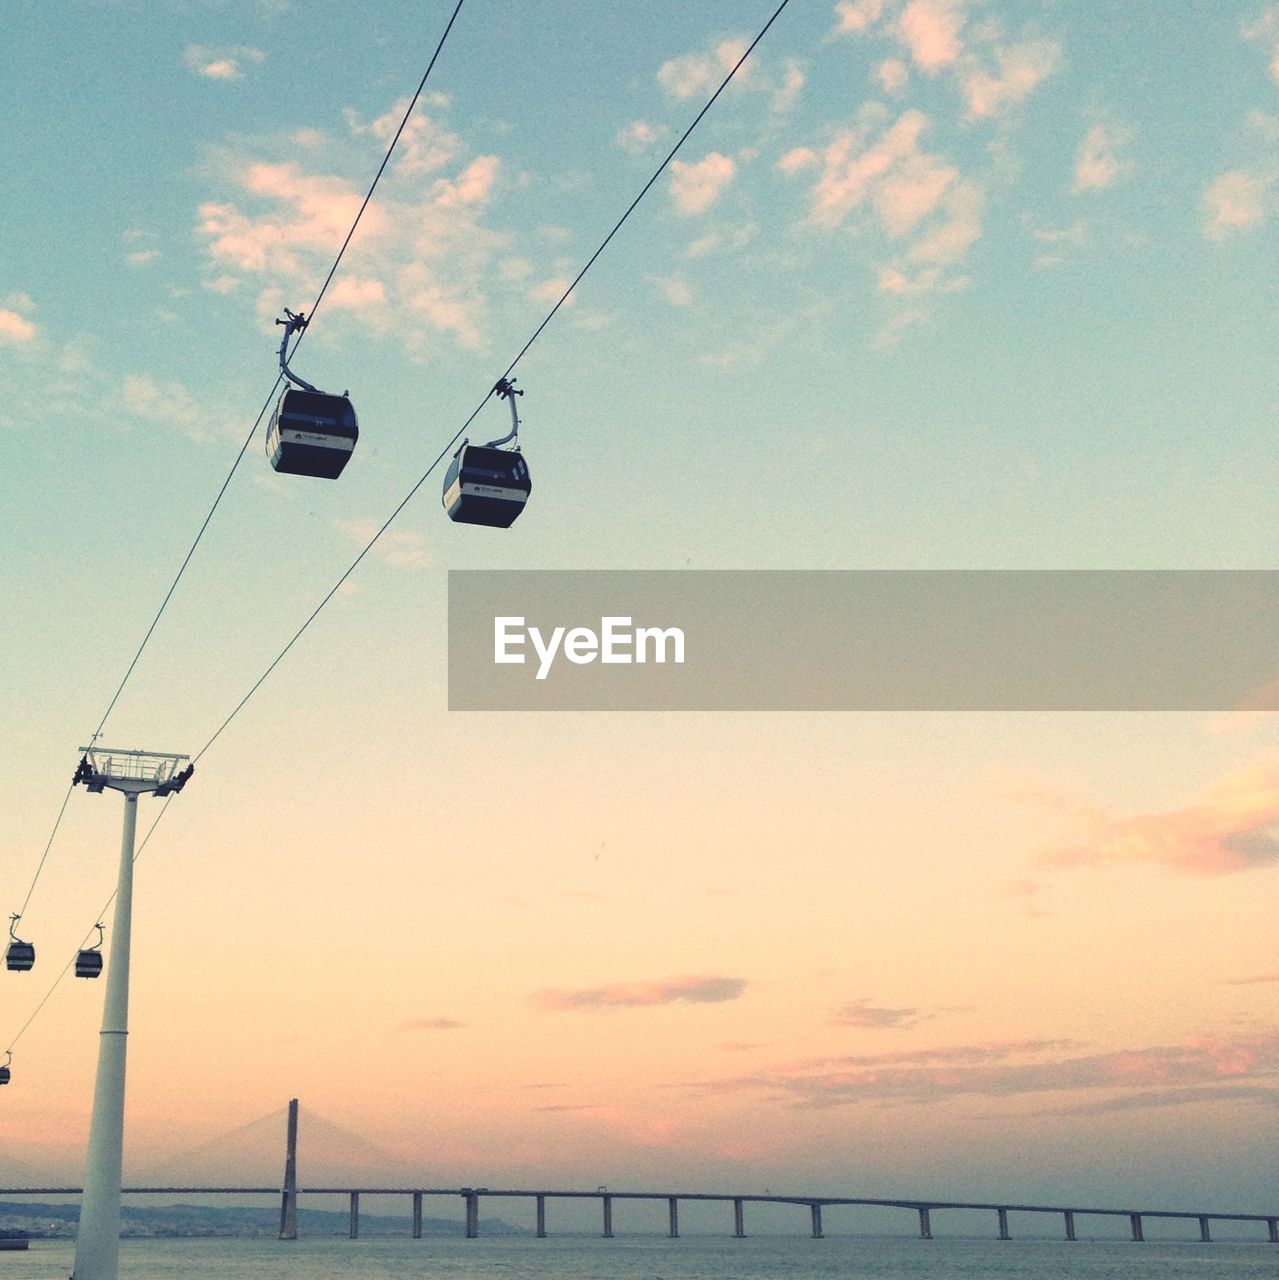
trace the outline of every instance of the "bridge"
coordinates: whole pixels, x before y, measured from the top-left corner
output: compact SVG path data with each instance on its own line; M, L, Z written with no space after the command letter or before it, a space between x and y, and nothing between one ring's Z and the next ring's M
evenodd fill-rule
M666 1202L669 1218L669 1237L678 1239L680 1202L717 1202L732 1206L733 1237L746 1237L745 1206L752 1203L792 1205L808 1209L811 1237L824 1238L823 1209L832 1205L901 1209L917 1215L920 1238L932 1240L932 1213L947 1210L977 1210L992 1213L999 1240L1011 1240L1010 1215L1016 1213L1058 1215L1063 1221L1065 1241L1077 1241L1078 1220L1084 1217L1127 1218L1133 1242L1145 1241L1144 1223L1150 1219L1179 1219L1197 1223L1200 1241L1212 1242L1212 1222L1256 1223L1265 1227L1264 1241L1279 1245L1279 1215L1029 1204L823 1196L688 1192L442 1187L299 1187L284 1191L278 1186L140 1186L123 1188L125 1195L207 1195L268 1196L283 1195L281 1239L296 1239L296 1224L289 1230L283 1226L290 1207L300 1196L341 1195L349 1198L349 1239L360 1237L360 1196L403 1196L409 1201L412 1238L422 1238L422 1206L426 1197L445 1197L462 1201L466 1238L479 1237L479 1208L482 1198L533 1200L536 1237L547 1237L547 1202L554 1200L598 1200L601 1206L603 1238L613 1238L613 1205L620 1200ZM80 1187L51 1186L0 1189L0 1199L16 1196L78 1196Z
M1211 1242L1213 1223L1258 1224L1257 1240L1279 1245L1279 1214L904 1198L880 1198L790 1194L644 1190L626 1191L600 1186L593 1190L431 1186L407 1168L387 1174L400 1164L394 1156L309 1111L305 1114L314 1149L313 1167L321 1171L315 1184L300 1186L297 1177L299 1103L294 1099L285 1107L151 1169L150 1180L122 1188L130 1196L280 1196L280 1239L297 1239L297 1203L302 1196L342 1196L349 1202L349 1239L359 1238L361 1196L402 1197L408 1202L408 1223L413 1239L422 1237L423 1203L428 1197L460 1201L466 1238L480 1235L480 1206L482 1199L532 1201L532 1219L538 1239L547 1237L547 1203L598 1201L602 1237L614 1238L614 1205L619 1201L664 1203L670 1238L680 1237L680 1205L686 1203L713 1203L731 1207L731 1236L746 1237L746 1205L783 1205L805 1210L810 1236L824 1239L823 1209L834 1207L901 1210L916 1217L920 1238L933 1239L934 1213L976 1211L989 1214L999 1240L1012 1240L1011 1215L1053 1215L1061 1220L1065 1241L1077 1241L1080 1218L1126 1219L1132 1241L1143 1243L1148 1220L1179 1220L1197 1227L1198 1241ZM74 1197L82 1194L82 1187L51 1184L0 1189L0 1197ZM286 1120L283 1182L267 1183L269 1163L278 1168L280 1120ZM326 1157L325 1148L340 1148L347 1163L333 1166ZM247 1144L268 1160L257 1173ZM230 1169L261 1181L239 1183ZM193 1162L207 1171L191 1180ZM364 1168L353 1171L352 1158Z

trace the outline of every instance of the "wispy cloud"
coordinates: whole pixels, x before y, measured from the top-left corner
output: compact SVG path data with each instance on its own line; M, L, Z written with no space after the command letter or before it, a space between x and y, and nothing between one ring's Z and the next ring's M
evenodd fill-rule
M199 442L239 433L239 424L223 407L211 405L205 400L196 396L180 382L173 380L159 380L143 375L126 375L120 385L120 402L129 415L146 421L177 428L190 439Z
M448 1017L429 1017L425 1018L411 1019L399 1024L399 1031L449 1031L461 1029L466 1025L462 1022Z
M1120 151L1131 139L1130 131L1119 126L1102 122L1095 124L1088 130L1077 152L1072 189L1074 193L1104 189L1112 185L1131 168L1131 164L1120 157Z
M390 567L415 569L429 567L433 561L424 539L415 531L393 528L382 534L374 546L372 553ZM335 519L334 526L353 542L363 546L378 532L381 522L372 518L357 518L353 519Z
M1249 1102L1279 1108L1279 1087L1262 1085L1239 1085L1227 1084L1157 1090L1102 1099L1092 1099L1080 1104L1040 1111L1034 1114L1046 1116L1065 1116L1094 1115L1135 1110L1226 1102L1230 1103Z
M1241 985L1239 986L1279 983L1279 971L1226 980L1228 985Z
M1200 1099L1202 1087L1254 1090L1279 1076L1279 1031L1270 1029L1229 1039L1190 1039L1184 1043L1088 1054L1069 1052L1077 1046L1068 1041L995 1042L899 1054L810 1060L731 1079L703 1083L702 1088L769 1092L804 1107L829 1107L863 1103L926 1103L959 1096L1006 1098L1044 1093L1170 1089L1193 1091L1184 1100Z
M1077 867L1150 864L1185 873L1211 875L1235 873L1279 864L1279 761L1269 761L1229 776L1208 787L1198 800L1180 809L1121 817L1083 806L1077 811L1082 835L1041 857L1044 865L1058 867Z
M33 343L38 334L38 327L30 317L36 307L31 298L24 293L14 293L0 299L0 346L19 347Z
M916 1025L921 1015L920 1009L913 1007L903 1007L897 1008L871 1005L868 999L863 998L843 1006L834 1013L832 1020L836 1024L871 1029L909 1028Z
M684 55L663 63L656 74L658 82L674 99L683 100L698 95L708 95L715 90L748 47L748 41L740 37L719 41L709 52ZM749 63L744 65L737 78L740 83L749 77L753 71Z
M674 307L686 307L692 304L693 298L692 291L686 280L681 276L677 275L670 277L657 277L654 281L662 297Z
M896 32L908 50L916 66L930 75L935 75L944 67L955 62L964 48L961 35L965 20L965 0L909 0L896 23Z
M548 989L533 994L530 998L535 1007L548 1011L586 1011L602 1009L652 1007L680 1003L719 1003L739 999L747 985L745 979L712 975L690 975L664 979L619 983L584 989Z
M1264 221L1275 202L1276 175L1272 172L1243 169L1234 169L1218 175L1205 191L1202 199L1203 227L1204 235L1211 240L1223 240L1236 233L1256 227Z
M511 258L509 236L487 225L502 175L500 158L491 154L466 157L464 145L442 117L449 99L437 93L418 106L396 148L396 187L365 210L348 260L360 273L340 279L325 301L378 333L395 329L413 355L444 337L463 349L480 349L486 342L493 296L515 301L515 284L496 267L499 260ZM255 143L238 142L212 154L207 170L220 187L218 197L200 204L197 234L206 251L209 278L252 280L258 291L258 310L266 322L323 275L361 208L367 174L356 178L316 169L322 155L346 153L340 145L315 154L294 149L290 161L267 158L281 140L263 139ZM345 117L351 140L371 139L380 147L398 127L402 103L368 122L352 112Z
M628 154L637 155L646 154L668 137L669 129L664 125L655 125L643 120L636 120L620 129L614 139L616 145Z
M704 213L714 205L732 181L736 168L734 159L717 152L711 152L698 162L687 163L677 160L672 162L670 188L672 197L679 213L685 216L694 216Z
M245 77L244 64L258 64L265 60L265 52L252 47L242 46L213 48L197 44L188 44L184 51L184 62L188 69L205 78L217 80L238 80Z
M864 34L880 21L885 9L885 0L837 0L835 7L837 18L837 31L842 34Z
M1054 72L1060 62L1061 48L1057 42L1044 39L1034 39L996 48L994 52L996 67L994 71L979 69L966 74L961 81L961 88L970 118L976 119L999 117L1011 107L1024 101L1042 81Z
M1259 43L1268 50L1270 58L1269 70L1273 79L1279 84L1279 4L1269 4L1257 18L1244 24L1242 32L1245 39Z

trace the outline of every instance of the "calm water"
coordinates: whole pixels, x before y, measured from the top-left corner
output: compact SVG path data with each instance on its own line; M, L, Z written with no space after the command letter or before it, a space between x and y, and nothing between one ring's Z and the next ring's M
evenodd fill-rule
M449 1237L414 1241L407 1239L304 1239L287 1245L271 1240L143 1240L122 1242L121 1280L351 1280L658 1280L1279 1280L1279 1246L1248 1243L1064 1242L834 1238L665 1239L661 1238L462 1239ZM29 1253L0 1254L0 1280L67 1280L75 1252L70 1241L35 1241Z

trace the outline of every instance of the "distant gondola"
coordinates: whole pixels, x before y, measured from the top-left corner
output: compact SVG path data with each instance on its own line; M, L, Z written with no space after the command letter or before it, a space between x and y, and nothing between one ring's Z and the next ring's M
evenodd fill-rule
M6 1051L6 1059L4 1065L0 1065L0 1086L6 1085L10 1082L11 1074L9 1063L13 1060L11 1051Z
M356 413L346 393L339 395L324 393L294 375L287 366L287 344L292 333L306 328L307 318L285 309L285 320L276 320L286 328L279 352L280 370L296 386L287 386L276 405L266 437L266 449L273 468L280 473L335 479L339 476L352 455L359 435Z
M464 441L454 456L444 478L442 501L448 516L456 522L503 528L509 527L523 511L531 492L531 480L527 464L518 447L519 420L514 399L524 391L514 389L514 380L501 379L493 390L499 397L508 399L512 417L512 431L506 436L481 446ZM512 441L512 448L501 447Z
M10 931L11 940L6 950L5 957L6 968L11 971L28 971L33 967L35 956L35 949L33 945L18 938L15 931L16 924L21 917L16 913L11 916Z
M104 926L99 922L96 926L99 935L95 946L78 950L75 965L75 976L81 978L94 979L100 976L103 966L103 959L100 949L104 936Z

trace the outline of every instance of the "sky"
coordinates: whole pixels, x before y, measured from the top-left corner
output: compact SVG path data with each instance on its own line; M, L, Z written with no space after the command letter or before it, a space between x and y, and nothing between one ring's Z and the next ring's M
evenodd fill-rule
M1063 1201L1274 1212L1279 1092L1279 956L1273 908L1279 862L1279 749L1273 714L463 713L446 709L448 569L1265 569L1273 566L1275 275L1279 202L1279 5L1259 1L794 0L516 370L532 501L508 532L452 525L437 504L435 474L208 753L137 862L125 1176L278 1110L289 1097L442 1185L642 1186ZM297 0L16 0L1 53L6 199L0 206L0 549L6 640L0 671L0 907L19 910L73 770L273 386L280 314L314 299L453 8L442 3L302 4ZM774 4L467 0L293 367L304 379L351 394L362 428L354 459L336 484L272 473L258 432L104 729L104 744L193 753L208 740L504 371L771 13ZM102 987L67 978L14 1045L13 1079L0 1098L0 1152L18 1168L77 1178L88 1126ZM0 975L0 1043L9 1044L98 915L115 882L120 800L76 790L22 920L36 969ZM473 430L505 431L506 406L490 401ZM140 801L144 834L161 805Z

